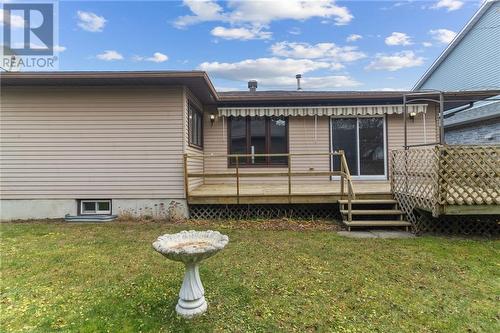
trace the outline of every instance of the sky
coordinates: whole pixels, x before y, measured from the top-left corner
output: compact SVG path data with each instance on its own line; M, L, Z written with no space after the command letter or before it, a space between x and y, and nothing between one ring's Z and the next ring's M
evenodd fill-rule
M60 1L58 6L59 18L59 70L205 70L218 90L246 90L248 80L256 79L260 89L294 89L296 85L295 75L301 72L303 90L397 90L410 89L479 8L481 1L443 0L421 1L301 1L297 0L257 1L183 1Z

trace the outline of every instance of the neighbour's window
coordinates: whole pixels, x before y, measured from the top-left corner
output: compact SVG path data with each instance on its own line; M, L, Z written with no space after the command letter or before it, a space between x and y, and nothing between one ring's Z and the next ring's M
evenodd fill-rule
M111 200L81 200L80 203L80 214L83 215L107 214L111 214Z
M229 154L248 154L252 155L265 154L288 154L288 119L284 117L231 117L229 120ZM240 157L237 163L242 166L288 166L288 156L251 156L249 157ZM229 158L229 164L233 166L236 164L236 158Z
M188 130L189 144L198 148L203 148L203 113L198 109L191 103L188 103Z

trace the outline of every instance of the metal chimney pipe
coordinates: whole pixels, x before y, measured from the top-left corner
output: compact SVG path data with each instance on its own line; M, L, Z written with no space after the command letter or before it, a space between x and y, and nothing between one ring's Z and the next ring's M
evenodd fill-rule
M258 85L256 80L251 80L249 81L248 82L248 87L250 92L255 93Z
M300 78L301 80L302 76L301 74L297 74L296 76L297 82L297 89L298 91L302 90L300 83Z

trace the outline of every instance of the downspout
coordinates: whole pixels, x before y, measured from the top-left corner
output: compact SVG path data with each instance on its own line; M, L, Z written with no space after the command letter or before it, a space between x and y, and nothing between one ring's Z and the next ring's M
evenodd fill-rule
M314 120L315 120L314 129L314 142L317 143L317 117L318 117L316 114Z
M406 94L403 94L403 113L404 131L404 149L406 150L408 149L407 134L407 105Z
M445 144L444 135L444 96L443 92L440 92L439 94L439 98L440 116L440 143L441 145Z
M427 144L426 126L426 112L423 112L423 134L424 144Z

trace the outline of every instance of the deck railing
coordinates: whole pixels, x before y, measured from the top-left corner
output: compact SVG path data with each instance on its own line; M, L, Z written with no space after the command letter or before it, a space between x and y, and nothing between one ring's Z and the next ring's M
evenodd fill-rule
M336 176L340 177L340 192L342 197L347 197L348 203L348 220L352 221L352 205L351 201L355 199L355 195L352 183L352 179L343 150L327 153L298 153L276 154L184 154L184 168L185 194L189 201L190 179L195 178L204 181L211 178L231 178L235 180L236 194L236 200L239 205L241 195L240 190L242 178L279 177L286 177L288 187L287 194L289 203L292 203L292 198L294 194L292 190L293 177ZM295 158L299 157L308 158L320 157L318 156L328 157L329 160L336 157L339 158L339 170L321 171L295 171L292 166ZM257 172L251 170L254 168L242 167L242 159L273 158L281 157L287 159L287 164L277 169L267 168L265 172L261 170ZM231 167L222 172L206 172L205 166L211 159L224 159L226 164L233 160ZM201 161L201 169L199 166L196 171L191 171L189 167L193 160Z
M450 212L464 211L472 206L476 206L475 212L484 209L483 215L493 211L492 206L500 204L500 145L437 145L432 147L392 151L392 166L391 189L403 208L408 211L418 208L431 212L434 217Z

